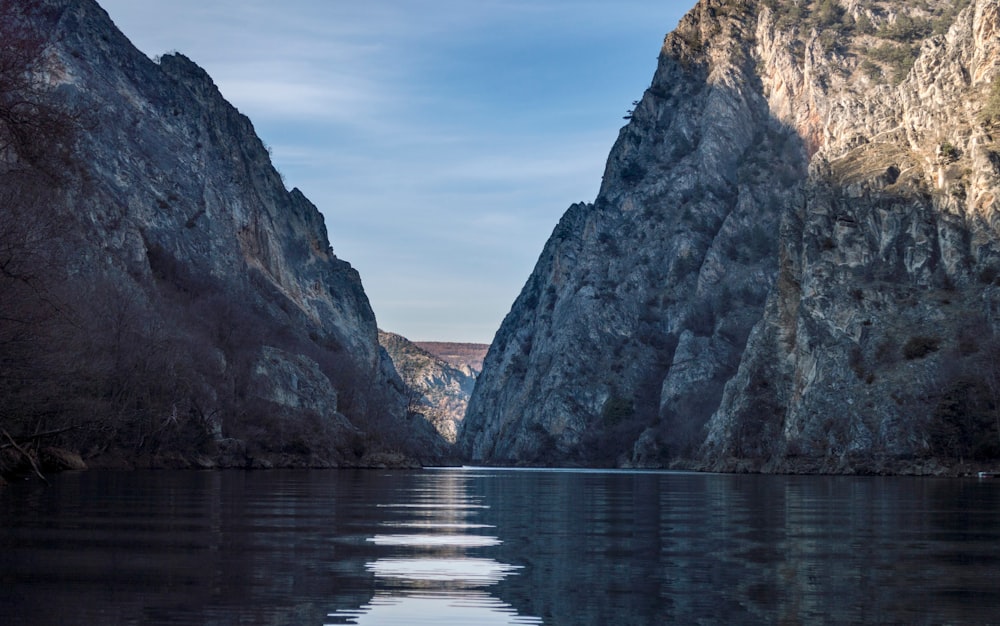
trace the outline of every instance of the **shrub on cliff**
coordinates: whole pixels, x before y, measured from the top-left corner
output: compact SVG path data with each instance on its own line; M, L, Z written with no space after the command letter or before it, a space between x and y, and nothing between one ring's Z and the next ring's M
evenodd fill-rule
M994 78L989 92L986 103L980 114L980 120L984 126L989 126L1000 125L1000 75Z
M940 345L940 339L935 337L919 335L910 338L903 347L903 355L908 360L913 360L925 357L929 354L938 350Z
M605 403L602 410L602 418L605 423L613 426L631 417L634 413L634 408L632 400L617 396L611 396Z

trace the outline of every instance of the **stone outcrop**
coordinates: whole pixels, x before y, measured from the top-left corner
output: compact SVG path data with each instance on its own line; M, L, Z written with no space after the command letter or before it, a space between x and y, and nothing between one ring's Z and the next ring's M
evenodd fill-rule
M121 462L157 465L164 458L242 466L300 465L327 466L363 464L370 454L413 454L430 461L447 446L431 430L408 419L403 384L377 340L376 321L357 272L333 252L321 214L298 189L288 190L249 120L226 102L206 72L181 54L166 54L154 62L134 48L93 0L2 1L0 28L5 40L39 46L31 93L65 112L78 127L66 162L41 204L16 209L44 217L36 226L44 245L44 265L32 280L46 295L35 308L59 304L38 317L28 347L9 367L31 372L46 395L24 386L7 387L6 427L28 433L57 424L75 427L62 437L62 445L79 450L91 465ZM5 152L3 191L25 189L27 159ZM41 360L31 355L45 352L57 358ZM13 279L0 288L18 289Z
M556 228L490 349L458 441L474 461L519 464L576 463L772 471L885 472L961 471L965 463L1000 457L994 356L1000 132L1000 48L998 9L993 1L911 3L879 1L702 0L665 40L656 74L612 149L596 202L571 206Z

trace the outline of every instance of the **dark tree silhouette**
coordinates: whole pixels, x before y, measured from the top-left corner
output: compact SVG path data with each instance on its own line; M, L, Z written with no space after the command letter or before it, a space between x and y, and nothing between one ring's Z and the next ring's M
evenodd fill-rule
M40 3L0 1L0 121L0 399L0 430L0 451L7 457L13 449L23 458L24 449L16 439L38 441L45 430L42 416L51 411L54 360L47 349L54 339L63 308L54 288L59 270L53 243L66 234L66 223L55 209L70 166L72 148L79 126L79 115L54 101L43 78L49 50L45 37L31 28L25 13L43 10Z

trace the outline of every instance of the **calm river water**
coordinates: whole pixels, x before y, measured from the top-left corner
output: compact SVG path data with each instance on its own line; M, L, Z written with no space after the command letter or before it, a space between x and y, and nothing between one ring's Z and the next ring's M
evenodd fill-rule
M675 473L447 469L416 471L93 472L56 476L51 487L23 483L0 490L0 624L290 624L439 625L549 624L553 625L738 624L1000 624L1000 480L707 475Z

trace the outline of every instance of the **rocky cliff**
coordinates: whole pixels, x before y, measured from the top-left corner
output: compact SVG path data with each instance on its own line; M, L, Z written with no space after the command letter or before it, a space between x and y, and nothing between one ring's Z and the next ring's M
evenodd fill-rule
M1 85L4 111L2 136L29 140L5 142L2 177L3 323L3 426L17 440L55 431L58 442L101 464L272 466L276 465L347 466L416 452L431 460L445 445L424 421L408 419L403 385L377 340L376 322L357 272L333 253L320 212L296 188L288 192L249 120L224 100L208 74L181 54L166 55L153 62L133 47L93 0L4 0L0 2L0 30L4 34L0 70L29 80ZM36 132L43 113L66 122L57 137ZM61 161L34 157L59 153ZM33 246L7 245L29 239Z
M416 343L396 334L379 331L379 341L388 353L406 386L409 410L412 414L419 414L429 421L445 440L454 444L459 425L464 417L478 372L465 364L456 365ZM444 353L452 360L469 361L470 344L450 344L437 342L431 344L431 348Z
M1000 19L995 1L909 3L885 1L702 0L664 41L656 74L612 149L596 202L572 206L557 226L491 347L458 439L474 461L525 464L575 463L785 471L952 471L1000 456L999 387L993 374L1000 176Z

